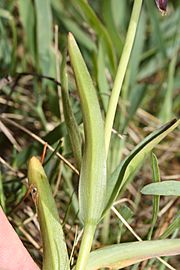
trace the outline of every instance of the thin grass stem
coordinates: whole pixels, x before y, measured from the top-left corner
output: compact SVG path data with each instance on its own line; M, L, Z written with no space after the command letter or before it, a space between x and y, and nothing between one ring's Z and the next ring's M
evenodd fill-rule
M123 82L127 68L134 42L138 23L140 15L141 8L143 0L135 0L130 21L128 30L125 43L122 54L120 59L118 68L111 95L108 107L105 124L105 137L106 155L107 157L108 152L112 129L115 116L116 109L118 102L119 97L122 87Z
M91 248L93 240L96 227L96 225L92 224L87 224L86 226L85 224L83 235L81 244L80 249L76 266L75 270L84 270L86 268L87 262Z

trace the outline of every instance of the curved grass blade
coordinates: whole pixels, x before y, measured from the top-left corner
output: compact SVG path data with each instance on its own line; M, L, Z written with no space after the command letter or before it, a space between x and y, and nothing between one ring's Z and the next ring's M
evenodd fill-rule
M120 192L122 192L125 188L132 176L136 171L142 164L145 159L145 158L158 143L179 125L180 121L175 119L163 126L153 132L148 136L140 143L138 144L130 154L120 165L114 172L108 181L107 186L107 203L104 211L103 214L109 209Z
M36 157L32 157L29 162L28 167L28 177L30 186L33 192L33 196L37 210L43 242L43 270L50 270L48 269L58 270L60 269L69 270L69 262L67 250L62 228L60 223L59 216L55 203L48 180L43 168L40 162Z
M141 193L145 195L155 195L172 196L180 196L180 183L179 181L175 181L171 180L173 181L165 181L158 183L152 183L147 185L142 188Z
M126 243L109 246L96 250L90 253L90 255L87 266L84 270L95 270L106 267L112 269L120 269L151 258L159 256L171 256L180 254L180 239L169 239L167 240L157 240L137 242Z

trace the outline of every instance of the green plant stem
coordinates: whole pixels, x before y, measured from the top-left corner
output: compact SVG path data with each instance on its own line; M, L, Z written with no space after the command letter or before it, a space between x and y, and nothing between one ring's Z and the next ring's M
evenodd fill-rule
M103 220L103 225L102 229L101 238L103 244L107 244L108 242L109 236L110 226L110 222L111 212L112 211L108 210Z
M96 227L96 225L94 224L87 224L86 226L85 224L83 235L81 244L80 249L76 266L75 270L85 270L86 268L87 262L91 248L95 231Z
M139 18L142 4L143 0L135 0L130 21L128 30L125 43L122 54L120 60L113 88L108 107L105 124L105 137L106 155L107 157L108 152L111 135L111 131L112 129L115 116L116 108L117 106L120 93L127 68L127 67L134 42Z

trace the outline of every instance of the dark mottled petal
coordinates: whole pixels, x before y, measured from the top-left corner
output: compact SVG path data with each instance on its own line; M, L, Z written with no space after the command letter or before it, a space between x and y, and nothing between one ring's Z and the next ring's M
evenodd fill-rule
M155 0L156 4L160 11L166 12L168 0Z

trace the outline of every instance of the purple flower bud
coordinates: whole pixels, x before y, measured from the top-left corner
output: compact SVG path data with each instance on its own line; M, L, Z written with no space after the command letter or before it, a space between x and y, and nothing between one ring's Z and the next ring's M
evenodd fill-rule
M160 11L164 13L166 12L168 0L155 0L157 6Z

